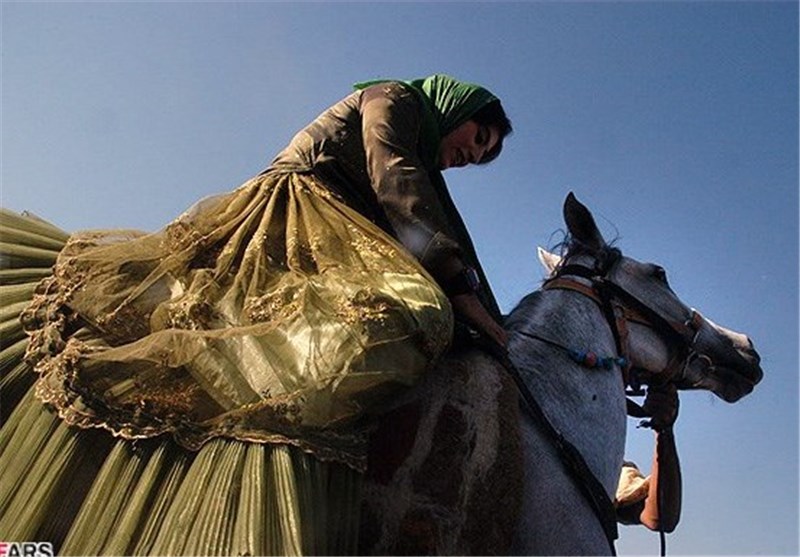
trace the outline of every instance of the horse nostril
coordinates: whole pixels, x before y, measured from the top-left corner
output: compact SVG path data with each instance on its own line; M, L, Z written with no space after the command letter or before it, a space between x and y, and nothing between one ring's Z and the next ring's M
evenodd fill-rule
M747 346L741 351L750 359L756 364L759 364L761 360L760 356L754 347L752 342L748 337L747 342Z

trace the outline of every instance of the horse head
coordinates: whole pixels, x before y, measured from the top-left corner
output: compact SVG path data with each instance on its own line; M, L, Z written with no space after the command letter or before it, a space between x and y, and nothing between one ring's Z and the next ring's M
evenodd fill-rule
M711 391L725 401L734 402L752 391L763 375L759 363L760 359L748 336L719 326L682 302L669 286L664 268L651 263L643 263L622 255L620 251L607 243L600 232L590 211L570 193L564 204L564 216L569 234L565 255L559 256L539 249L539 257L549 274L544 285L555 284L565 287L571 279L576 284L590 285L596 299L604 308L620 349L627 361L625 366L631 383L649 384L655 382L673 381L679 389L703 389Z

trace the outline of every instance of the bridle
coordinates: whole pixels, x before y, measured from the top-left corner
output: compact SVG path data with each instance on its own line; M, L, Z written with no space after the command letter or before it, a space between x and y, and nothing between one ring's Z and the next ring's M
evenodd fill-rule
M544 290L568 290L578 292L597 303L604 315L614 336L624 384L629 389L626 393L633 396L642 394L642 371L633 368L629 344L629 323L635 323L649 327L662 335L673 338L676 342L670 343L672 353L664 369L659 373L652 374L660 382L679 381L684 378L687 367L697 358L710 358L697 352L695 345L704 320L701 314L692 308L686 320L678 321L664 317L656 310L637 298L612 279L613 272L621 259L618 250L609 250L611 255L592 267L580 264L567 264L558 269L554 276L546 280L543 285Z

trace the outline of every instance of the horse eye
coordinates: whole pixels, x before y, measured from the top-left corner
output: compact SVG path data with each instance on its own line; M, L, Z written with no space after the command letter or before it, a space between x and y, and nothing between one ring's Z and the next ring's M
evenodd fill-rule
M657 280L666 284L667 282L667 276L666 272L664 268L659 266L655 266L652 272L652 276Z

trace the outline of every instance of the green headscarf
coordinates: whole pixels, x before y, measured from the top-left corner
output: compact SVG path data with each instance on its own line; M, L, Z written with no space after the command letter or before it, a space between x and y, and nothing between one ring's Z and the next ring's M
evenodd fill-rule
M438 165L438 150L442 137L466 121L476 112L498 98L483 87L478 85L459 81L445 74L436 74L425 78L400 82L416 93L422 102L423 110L420 137L419 154L423 162L429 170L435 170ZM358 83L353 86L357 89L363 89L372 85L399 80L388 80L384 79Z

